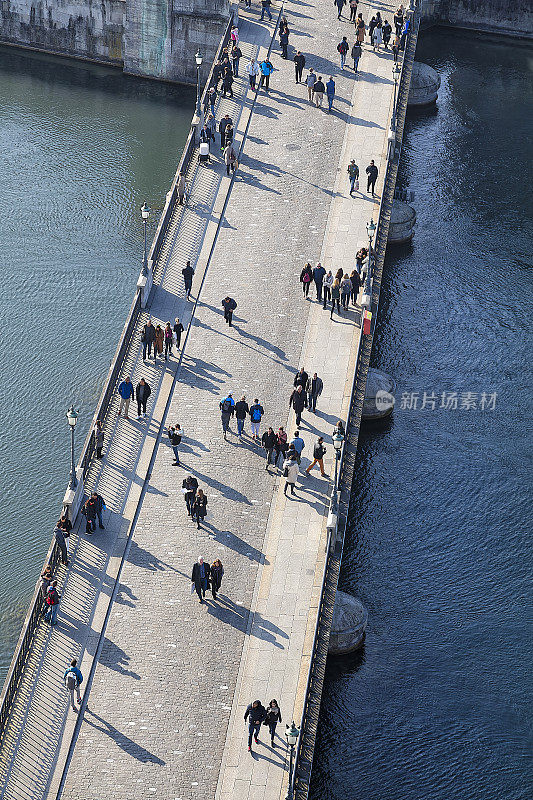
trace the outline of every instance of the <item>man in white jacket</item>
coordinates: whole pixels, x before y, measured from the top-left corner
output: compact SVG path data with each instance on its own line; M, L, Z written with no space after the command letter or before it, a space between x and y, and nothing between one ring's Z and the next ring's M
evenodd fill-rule
M255 91L256 87L256 80L259 73L259 66L254 58L252 58L246 67L246 70L249 76L249 81L251 89Z

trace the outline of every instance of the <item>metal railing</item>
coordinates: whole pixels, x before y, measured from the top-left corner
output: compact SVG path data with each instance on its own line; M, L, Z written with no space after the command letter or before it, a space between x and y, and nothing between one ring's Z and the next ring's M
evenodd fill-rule
M87 434L78 463L85 479L95 453L94 426L97 419L104 421L115 393L121 369L141 312L141 291L137 289L112 360L91 425ZM2 738L23 674L27 657L31 649L36 630L42 617L44 603L40 588L40 581L37 582L6 677L0 697L0 739ZM181 171L187 172L196 148L196 133L197 121L193 120L190 131L161 216L150 251L150 262L155 265L168 229L177 200L177 183ZM222 50L229 42L233 18L231 14L206 82L202 96L202 102L213 81L213 71L215 63L219 60ZM60 563L60 550L53 539L49 548L45 563L50 563L54 574Z
M338 502L336 530L328 530L327 550L310 666L303 707L299 737L294 765L294 800L307 800L309 791L323 684L326 666L336 590L339 576L356 459L358 439L374 330L378 313L381 282L395 185L400 155L410 81L419 25L419 13L416 5L411 16L411 27L405 43L397 100L396 127L396 144L387 163L381 202L379 210L373 263L370 267L372 326L370 335L363 334L363 325L360 331L350 405L346 427L345 445L342 452L339 474L340 497Z

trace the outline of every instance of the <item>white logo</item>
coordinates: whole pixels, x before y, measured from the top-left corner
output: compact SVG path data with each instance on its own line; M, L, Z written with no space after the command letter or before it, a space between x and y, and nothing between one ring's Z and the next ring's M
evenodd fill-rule
M394 406L395 399L393 395L386 391L382 390L378 390L375 397L375 402L377 409L381 411L385 411Z

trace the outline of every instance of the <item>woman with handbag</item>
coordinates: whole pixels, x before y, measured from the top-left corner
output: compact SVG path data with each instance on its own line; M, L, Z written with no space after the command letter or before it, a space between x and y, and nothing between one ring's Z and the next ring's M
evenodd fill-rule
M299 468L295 452L291 451L291 457L286 459L283 465L283 475L286 479L284 489L284 494L287 495L287 489L290 485L291 495L295 495L295 485L299 472Z
M213 599L217 599L217 593L220 588L222 578L224 574L224 570L220 559L215 559L210 569L210 580L211 588Z
M200 520L203 521L207 513L207 497L204 493L202 489L198 489L193 503L192 510L192 516L197 522L197 528L200 529Z
M276 700L272 699L266 709L266 717L263 724L269 728L271 739L271 746L275 747L274 737L277 724L282 722L282 718L280 708Z

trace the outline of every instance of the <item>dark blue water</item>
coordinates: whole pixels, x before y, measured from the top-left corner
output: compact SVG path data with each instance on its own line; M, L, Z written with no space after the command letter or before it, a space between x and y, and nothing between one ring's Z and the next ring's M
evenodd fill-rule
M412 245L388 251L372 364L392 374L399 385L393 420L362 434L340 587L360 597L370 612L365 648L359 655L329 661L323 698L311 797L315 800L522 800L533 795L531 696L532 631L531 393L532 211L533 49L525 45L435 32L421 37L416 58L437 68L443 80L436 109L408 114L401 178L416 192L417 230ZM457 410L449 395L457 391Z
M2 255L2 292L0 306L0 380L2 403L2 427L0 437L0 559L5 573L0 585L0 684L11 658L31 593L41 569L67 483L69 468L69 435L64 412L73 401L81 411L76 436L79 453L133 296L142 260L142 232L139 209L145 198L152 207L162 208L190 126L194 95L190 90L124 77L120 71L0 48L0 248Z

